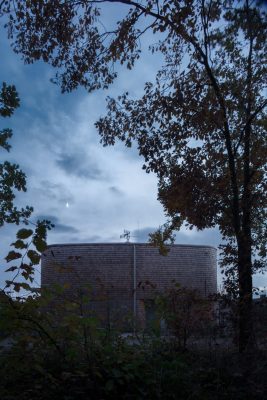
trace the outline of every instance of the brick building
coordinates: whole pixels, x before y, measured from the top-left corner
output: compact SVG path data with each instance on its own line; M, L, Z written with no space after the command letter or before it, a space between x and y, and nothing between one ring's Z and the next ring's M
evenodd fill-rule
M209 246L183 245L172 245L167 256L160 255L158 249L148 244L138 243L95 243L91 244L62 244L49 246L42 256L41 284L43 288L52 287L55 283L66 286L65 292L70 298L88 289L90 293L90 299L88 307L105 321L112 325L122 325L124 320L134 317L144 327L148 317L147 304L151 304L156 294L172 287L175 281L185 287L198 289L203 296L217 292L216 249Z

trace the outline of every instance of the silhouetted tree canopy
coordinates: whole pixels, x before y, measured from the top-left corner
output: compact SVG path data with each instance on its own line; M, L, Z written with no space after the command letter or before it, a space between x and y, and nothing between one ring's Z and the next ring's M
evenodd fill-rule
M14 223L18 224L22 219L29 217L32 211L32 208L27 206L19 210L14 204L15 195L16 191L26 191L26 177L17 164L13 164L7 161L0 164L0 227L7 223ZM16 89L14 85L8 85L3 81L0 93L0 117L4 118L11 117L17 107L19 107L19 98ZM5 150L9 151L11 147L8 141L12 136L12 130L9 128L0 129L0 147Z
M169 228L177 230L184 222L199 229L218 226L226 243L222 247L229 291L239 296L240 350L244 350L252 339L251 305L252 301L252 275L256 267L263 268L266 255L266 204L267 174L266 157L267 153L266 134L266 79L267 29L266 10L256 1L221 0L109 1L15 0L0 2L0 10L7 20L6 26L14 50L21 54L26 64L41 59L53 65L58 71L55 80L64 91L71 91L79 86L85 87L89 92L101 88L107 88L117 76L116 69L119 62L131 70L140 56L142 35L149 30L151 39L150 52L162 54L164 61L153 83L149 82L145 84L143 97L136 99L126 92L116 99L107 98L107 114L96 123L103 145L113 145L117 139L124 141L127 147L136 142L140 155L144 157L144 170L156 173L159 179L159 197L171 222ZM112 29L106 30L101 20L102 10L111 10L116 5L123 7L125 14Z

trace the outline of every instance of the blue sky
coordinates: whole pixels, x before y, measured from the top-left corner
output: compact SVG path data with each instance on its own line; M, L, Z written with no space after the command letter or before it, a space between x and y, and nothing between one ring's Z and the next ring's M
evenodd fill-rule
M102 147L94 123L100 116L105 114L105 99L106 95L115 96L126 90L133 96L141 95L144 82L152 79L160 62L160 58L142 57L134 71L121 70L118 79L109 90L89 94L80 89L70 94L61 94L59 88L50 82L55 72L49 66L39 62L32 65L24 65L19 56L13 53L3 31L1 31L0 44L0 57L1 61L0 72L1 82L14 83L21 98L21 105L12 118L1 121L1 126L13 128L12 150L9 154L1 151L0 157L18 163L27 175L27 193L17 194L17 205L32 205L35 210L32 219L47 218L55 223L55 227L48 237L48 243L103 242L119 242L124 229L130 230L133 236L132 241L147 241L147 234L165 222L163 208L157 200L157 178L152 174L146 174L142 169L142 160L135 149L128 149L119 143L113 147ZM218 230L190 231L183 228L176 236L176 243L204 244L217 247L220 241ZM13 241L16 228L9 226L1 229L1 258L7 254L9 244ZM255 285L267 286L267 278L255 278ZM3 272L5 265L0 271L0 287L7 277Z

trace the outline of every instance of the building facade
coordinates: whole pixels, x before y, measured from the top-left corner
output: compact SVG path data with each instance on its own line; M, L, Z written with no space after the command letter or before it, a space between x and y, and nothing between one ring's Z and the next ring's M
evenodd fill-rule
M171 288L177 283L184 287L198 290L203 297L217 292L217 272L216 249L209 246L179 245L172 245L167 256L161 255L158 249L149 244L137 243L93 243L91 244L62 244L48 246L42 257L41 284L42 288L51 288L56 284L63 285L67 296L71 298L88 291L90 299L88 307L109 324L118 326L123 325L125 321L134 318L144 327L146 321L146 305L152 302L157 293L163 292Z

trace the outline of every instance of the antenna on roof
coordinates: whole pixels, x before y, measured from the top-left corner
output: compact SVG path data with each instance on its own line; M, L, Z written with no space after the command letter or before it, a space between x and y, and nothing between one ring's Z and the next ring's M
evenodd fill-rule
M126 243L129 243L130 239L131 236L130 231L124 229L124 233L120 235L120 238L124 238L126 239Z
M138 219L137 224L137 233L136 238L137 236L137 241L140 240L140 228L139 224L140 226L139 221Z

